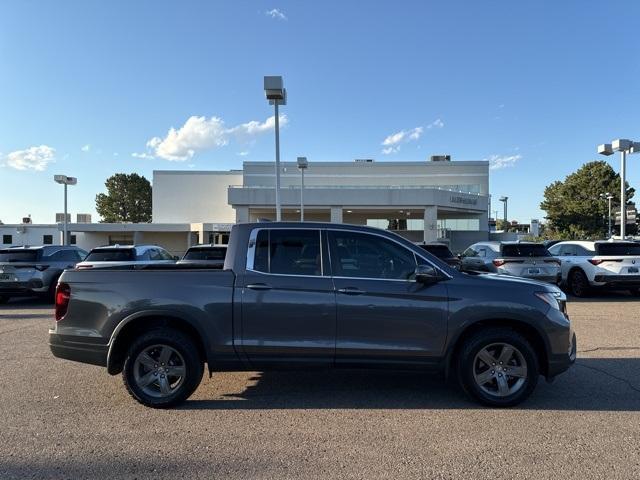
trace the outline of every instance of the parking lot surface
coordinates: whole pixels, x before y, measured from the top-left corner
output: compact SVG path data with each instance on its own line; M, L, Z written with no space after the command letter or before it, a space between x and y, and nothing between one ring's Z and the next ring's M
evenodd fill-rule
M55 359L47 347L47 330L52 323L51 306L28 298L0 306L0 408L0 478L245 478L463 478L467 479L562 478L640 478L640 299L613 293L586 300L570 299L569 311L578 336L579 353L576 366L549 385L542 378L532 397L520 407L504 410L483 408L467 400L456 388L420 373L370 372L221 373L205 379L191 400L178 409L163 411L144 408L129 398L119 376L111 377L102 368Z

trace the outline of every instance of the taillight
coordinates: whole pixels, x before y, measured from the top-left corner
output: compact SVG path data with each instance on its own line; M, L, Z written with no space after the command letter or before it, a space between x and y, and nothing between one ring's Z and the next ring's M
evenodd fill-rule
M491 262L497 267L499 267L505 264L506 263L505 260L501 259L496 259Z
M69 302L70 298L70 288L68 284L63 283L59 283L56 288L55 303L55 318L57 322L63 319L67 312Z
M591 264L596 265L598 265L602 263L604 261L600 259L590 259L588 260Z

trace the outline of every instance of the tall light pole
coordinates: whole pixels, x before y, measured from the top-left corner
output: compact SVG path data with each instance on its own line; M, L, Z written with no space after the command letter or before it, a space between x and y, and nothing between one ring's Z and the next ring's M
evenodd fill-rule
M67 185L77 185L77 178L64 175L54 175L54 181L59 184L64 184L64 216L63 239L63 245L68 245L68 233L67 210Z
M280 185L280 155L279 132L279 105L286 105L286 90L283 86L283 80L281 76L264 76L264 89L266 97L271 105L274 105L275 115L275 171L276 177L275 194L276 220L281 221Z
M300 204L301 222L305 221L304 220L304 173L308 166L308 162L306 157L297 157L297 164L298 168L301 172L301 181L300 200Z
M504 206L504 221L506 225L508 221L508 215L507 217L508 209L508 198L507 196L503 196L499 198L499 201L503 202Z
M616 139L610 144L604 144L598 145L597 150L599 154L607 156L612 155L615 151L619 151L621 154L621 166L620 170L621 184L621 193L620 197L621 211L621 217L620 236L623 241L626 236L626 158L627 154L640 152L640 142L636 142L626 139Z
M612 235L611 212L612 200L614 197L611 193L607 192L603 194L600 194L600 198L607 199L608 203L608 237L609 239L613 236Z

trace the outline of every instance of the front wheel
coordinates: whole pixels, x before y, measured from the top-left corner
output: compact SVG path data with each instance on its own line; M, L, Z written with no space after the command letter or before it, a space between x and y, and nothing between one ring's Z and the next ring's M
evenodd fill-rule
M203 362L192 339L186 335L176 330L168 328L160 328L151 331L139 337L133 342L128 351L125 359L123 371L123 380L126 387L131 396L142 404L154 408L168 408L182 403L193 393L200 383L203 373Z
M471 397L483 404L495 407L508 407L517 405L526 399L533 392L538 380L539 372L537 355L528 341L522 336L513 330L505 328L492 328L477 333L468 339L463 345L458 358L457 371L459 383L463 390Z

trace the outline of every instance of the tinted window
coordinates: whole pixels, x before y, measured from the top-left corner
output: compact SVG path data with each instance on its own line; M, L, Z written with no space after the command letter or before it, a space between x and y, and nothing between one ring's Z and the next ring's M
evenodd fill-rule
M160 259L163 260L174 260L173 256L168 252L162 248L157 251L159 251Z
M576 255L583 256L592 256L594 255L594 251L590 250L578 245L576 245L575 248Z
M51 245L53 242L53 236L51 235L43 235L43 244L46 245Z
M226 248L220 248L213 247L209 248L192 248L188 250L183 259L190 260L224 260L226 255Z
M478 256L477 252L475 251L473 247L469 247L462 253L463 257L474 257Z
M41 252L38 250L0 250L0 262L31 262L38 261L41 256Z
M85 261L95 262L102 261L110 262L131 261L135 260L135 251L132 249L117 249L104 249L91 251L86 258Z
M53 261L58 261L62 262L64 261L76 263L80 260L78 253L74 250L59 250L48 257Z
M270 231L269 245L270 254L269 252L270 273L275 274L316 275L321 275L320 235L318 230L274 230Z
M390 240L378 236L360 233L332 231L329 235L333 273L337 276L366 278L389 279L409 279L415 271L416 263L415 255L408 249Z
M254 264L253 269L262 272L269 273L269 230L260 230L256 238L255 254L254 259Z
M502 246L502 255L506 257L533 257L550 256L550 254L545 247L541 244L510 244Z
M446 245L438 245L420 244L420 247L432 254L438 258L445 259L453 257L454 255Z
M627 243L619 242L617 243L614 242L610 243L602 243L596 244L596 251L598 255L603 256L640 256L640 244L632 243Z
M3 245L4 244L12 244L12 235L8 234L6 234L2 236Z

